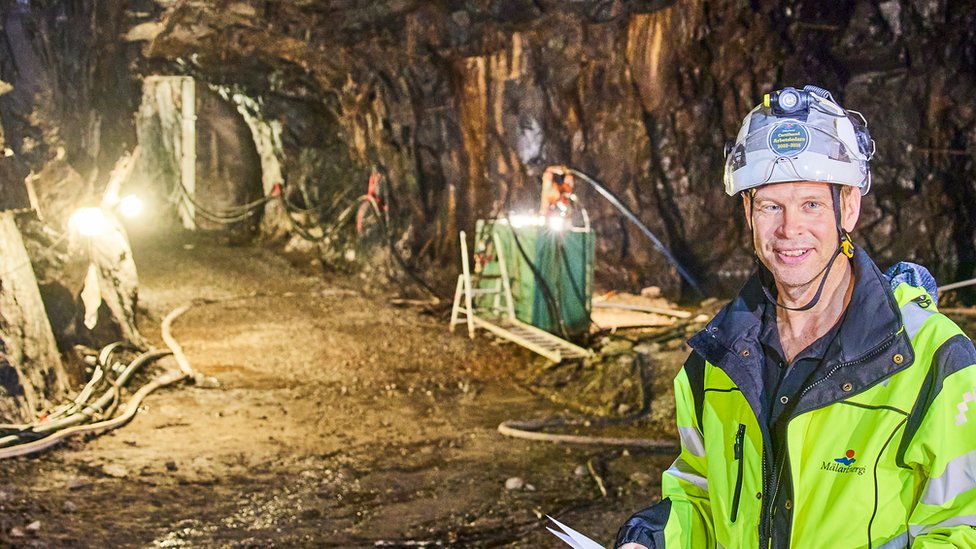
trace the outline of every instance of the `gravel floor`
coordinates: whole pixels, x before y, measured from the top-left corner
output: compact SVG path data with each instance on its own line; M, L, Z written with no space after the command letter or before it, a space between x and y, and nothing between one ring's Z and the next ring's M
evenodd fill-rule
M674 456L607 448L566 446L504 438L494 428L505 419L547 417L567 411L524 388L539 359L510 345L448 333L444 314L391 306L387 296L361 292L362 280L303 273L278 254L260 247L228 247L202 237L186 235L135 243L141 281L142 331L160 347L159 322L168 311L196 297L219 300L192 308L175 322L173 331L195 369L218 380L215 387L181 384L152 393L130 425L99 438L73 441L38 456L0 461L0 543L24 547L487 547L560 546L543 528L548 513L608 544L620 523L632 512L658 497L660 472ZM176 362L164 358L137 380L143 382ZM590 468L599 476L609 494L602 497Z

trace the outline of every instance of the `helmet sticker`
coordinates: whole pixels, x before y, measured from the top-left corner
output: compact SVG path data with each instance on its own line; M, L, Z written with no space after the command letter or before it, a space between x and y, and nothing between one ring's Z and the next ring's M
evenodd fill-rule
M742 143L738 143L734 148L731 154L731 171L736 171L746 165L746 156L745 147Z
M771 130L768 137L768 143L769 149L779 156L796 156L803 152L809 146L810 140L810 136L808 130L797 121L787 121L776 125Z

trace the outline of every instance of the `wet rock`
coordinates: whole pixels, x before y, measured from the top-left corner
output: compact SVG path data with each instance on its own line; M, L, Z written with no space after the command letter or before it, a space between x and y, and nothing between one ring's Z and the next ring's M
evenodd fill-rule
M172 472L177 470L178 469L177 465L175 461L170 460L165 463L166 470Z
M523 479L519 477L511 477L506 480L505 485L506 490L514 491L515 490L521 490L525 487L525 483Z
M632 350L634 344L630 341L617 338L607 340L606 342L600 350L600 353L605 356L610 356L617 355L629 352Z
M470 16L467 11L462 10L458 10L460 11L453 12L450 16L451 21L456 25L461 28L466 28L470 26L471 22Z
M642 487L647 486L651 482L652 478L649 474L642 472L637 471L631 474L629 478L633 482L637 484Z
M662 292L660 287L654 286L649 286L641 289L640 294L641 297L654 299L662 297Z
M636 360L634 354L623 354L617 357L616 361L618 366L622 370L627 370L631 368Z
M649 355L657 353L661 350L661 345L656 342L651 343L641 343L634 346L633 351L636 353Z
M200 388L213 389L220 388L220 384L216 377L199 374L194 377L194 385Z
M128 477L129 473L127 468L119 464L110 464L102 467L102 471L105 475L116 478L124 478Z

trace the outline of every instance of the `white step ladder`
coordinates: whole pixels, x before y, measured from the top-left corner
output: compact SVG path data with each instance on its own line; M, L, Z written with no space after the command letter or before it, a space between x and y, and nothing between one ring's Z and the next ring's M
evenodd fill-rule
M493 234L494 251L497 255L500 273L493 288L473 288L465 232L460 230L460 240L462 272L458 277L452 310L451 320L449 329L452 333L455 326L462 323L467 323L469 337L473 339L476 325L502 338L518 344L556 363L572 358L580 358L592 355L590 350L578 346L541 329L518 320L515 316L511 287L504 255ZM483 311L476 311L474 298L487 295L495 296L491 308Z

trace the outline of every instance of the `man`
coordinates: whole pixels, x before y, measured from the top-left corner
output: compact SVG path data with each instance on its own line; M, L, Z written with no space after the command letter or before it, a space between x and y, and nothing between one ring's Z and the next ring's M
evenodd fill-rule
M870 189L869 163L875 149L861 114L841 108L826 90L809 85L801 91L789 87L769 95L746 117L726 160L725 183L728 195L740 194L759 268L734 300L688 342L694 350L674 382L682 453L662 478L662 501L632 516L619 531L617 546L629 548L877 548L976 547L976 349L960 329L936 310L934 286L928 290L917 282L928 274L922 268L903 263L887 278L849 237L858 219L862 195Z
M540 216L555 215L565 217L567 216L575 198L573 194L574 188L574 177L566 166L550 166L544 171L542 179L542 191L540 203Z

